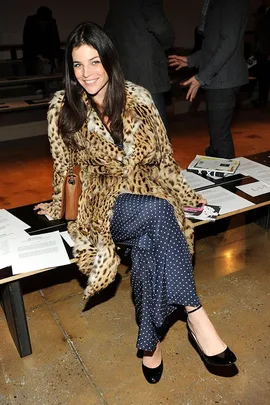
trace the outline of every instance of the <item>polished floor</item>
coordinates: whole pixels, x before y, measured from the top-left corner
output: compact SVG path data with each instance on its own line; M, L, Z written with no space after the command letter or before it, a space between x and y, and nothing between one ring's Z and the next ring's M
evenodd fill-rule
M61 269L30 277L23 282L24 297L33 351L31 355L21 360L10 337L3 313L0 308L0 405L208 405L212 404L233 405L268 405L270 396L270 385L269 310L270 306L269 287L270 239L268 231L254 223L245 224L243 216L232 218L226 231L196 240L195 278L198 292L207 311L225 341L238 355L237 367L208 371L188 339L184 318L181 313L175 315L170 329L162 344L165 370L160 383L153 386L146 383L141 372L141 362L135 347L137 330L130 290L128 267L122 263L116 282L104 292L87 303L81 300L85 281L74 267ZM0 143L0 208L10 208L48 199L51 193L52 163L46 136ZM198 154L203 154L208 138L204 112L170 116L170 133L177 162L184 168ZM247 108L236 113L233 125L233 134L237 155L241 156L270 150L270 110L252 110Z

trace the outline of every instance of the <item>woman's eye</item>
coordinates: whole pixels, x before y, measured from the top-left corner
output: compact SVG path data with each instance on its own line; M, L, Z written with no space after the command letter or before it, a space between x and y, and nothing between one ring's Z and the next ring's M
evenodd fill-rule
M91 63L94 65L99 64L101 62L98 60L96 60Z
M74 68L79 67L81 65L79 63L75 63L74 66Z

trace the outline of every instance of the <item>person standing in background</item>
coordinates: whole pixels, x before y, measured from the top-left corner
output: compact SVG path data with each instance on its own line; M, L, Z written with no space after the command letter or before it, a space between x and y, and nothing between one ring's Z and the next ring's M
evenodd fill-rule
M28 16L25 23L23 33L23 57L26 75L40 75L48 73L54 73L57 69L58 63L60 56L60 40L56 21L52 16L52 11L47 7L41 6L34 15Z
M183 67L199 67L199 72L188 80L182 84L189 86L186 98L191 101L195 98L197 91L201 86L204 90L206 103L208 124L210 139L210 146L206 147L205 154L208 156L227 158L235 158L235 153L234 146L230 128L235 104L235 96L240 87L248 82L248 70L246 61L244 57L244 34L248 18L249 4L249 0L204 0L201 16L198 29L203 35L202 49L188 56L169 55L169 65L175 67L177 70Z
M122 68L126 79L147 89L150 93L167 130L168 126L164 93L170 90L171 86L168 71L168 61L165 51L169 50L174 45L174 30L164 14L162 0L110 0L109 11L105 23L104 28L107 33L115 44L119 54Z
M258 17L256 26L255 31L255 55L257 62L257 75L259 91L259 99L252 102L255 107L267 107L270 87L270 0L265 0L263 6L259 8L258 13Z

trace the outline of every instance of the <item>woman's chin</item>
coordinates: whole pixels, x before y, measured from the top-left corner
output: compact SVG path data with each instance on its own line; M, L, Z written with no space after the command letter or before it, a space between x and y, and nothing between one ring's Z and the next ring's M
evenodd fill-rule
M83 86L85 90L88 94L92 96L96 95L99 91L100 90L96 87L91 85L87 85Z

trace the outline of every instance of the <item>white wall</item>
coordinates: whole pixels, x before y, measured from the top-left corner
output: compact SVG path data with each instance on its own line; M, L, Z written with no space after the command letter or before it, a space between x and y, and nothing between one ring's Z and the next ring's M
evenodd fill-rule
M74 26L83 21L90 20L102 25L104 22L108 8L109 0L79 0L78 2L65 0L45 0L41 1L35 0L1 0L0 27L0 44L22 43L22 35L24 23L27 16L34 13L41 4L50 7L57 22L61 40L64 41ZM187 48L193 47L193 32L194 28L197 24L200 10L203 0L164 0L164 8L167 16L175 29L176 37L175 45ZM253 8L261 4L261 0L251 0Z

